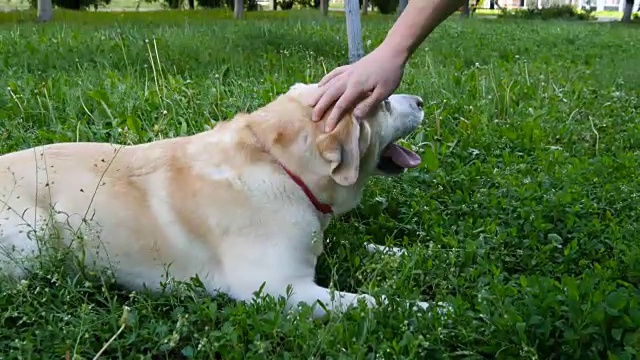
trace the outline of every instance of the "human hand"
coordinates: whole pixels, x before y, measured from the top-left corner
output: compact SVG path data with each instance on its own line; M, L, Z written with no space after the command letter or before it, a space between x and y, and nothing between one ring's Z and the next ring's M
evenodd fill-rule
M314 108L312 115L312 121L319 121L331 105L335 104L325 123L325 131L329 132L333 130L340 119L344 117L351 109L356 117L362 117L366 115L381 102L392 94L398 87L403 76L405 63L404 58L392 50L381 45L369 54L353 64L338 67L325 76L319 83L320 92L311 104Z

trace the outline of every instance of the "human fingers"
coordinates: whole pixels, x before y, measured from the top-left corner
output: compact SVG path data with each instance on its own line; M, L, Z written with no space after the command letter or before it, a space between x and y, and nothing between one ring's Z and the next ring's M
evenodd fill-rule
M324 76L318 84L319 88L325 85L331 81L333 79L341 74L348 69L349 65L345 65L336 68Z
M325 131L328 132L332 131L336 126L339 121L344 117L346 113L354 107L357 103L365 94L359 89L355 87L347 87L346 91L340 97L336 103L334 107L327 118L325 125Z
M335 103L338 98L344 93L346 86L346 81L340 78L335 78L330 84L330 85L323 89L320 89L321 95L314 106L312 114L312 121L317 121L321 120L326 111L331 105Z
M385 92L378 85L370 95L358 104L355 108L353 112L355 117L364 117L375 107L382 101L383 101L386 96Z
M315 93L308 99L307 104L315 108L318 102L324 95L328 90L332 88L331 83L336 80L340 78L340 76L336 76L323 85L326 85L324 86L318 86ZM318 119L313 120L316 121L320 119Z

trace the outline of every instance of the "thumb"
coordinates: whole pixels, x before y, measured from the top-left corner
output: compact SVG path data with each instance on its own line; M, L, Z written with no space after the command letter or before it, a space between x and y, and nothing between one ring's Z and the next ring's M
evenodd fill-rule
M363 117L365 116L384 99L384 95L378 86L374 90L371 95L358 104L352 113L357 117Z

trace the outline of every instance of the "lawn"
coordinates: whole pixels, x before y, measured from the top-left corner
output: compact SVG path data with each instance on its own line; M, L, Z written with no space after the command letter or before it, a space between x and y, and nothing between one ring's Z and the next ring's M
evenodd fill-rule
M308 309L297 315L284 313L282 298L260 304L239 304L225 297L207 298L195 280L179 291L156 296L119 290L108 276L69 277L70 271L53 258L43 258L41 269L21 284L0 280L0 355L6 359L91 359L107 344L101 359L304 359L635 359L640 349L640 210L640 123L639 28L619 25L470 19L461 23L456 16L437 29L409 63L400 90L424 97L427 123L408 140L424 159L421 167L397 178L372 180L360 207L330 225L318 270L318 282L324 286L407 299L449 301L455 310L447 319L405 310L397 303L369 311L363 307L322 321L307 321ZM20 13L0 15L0 153L57 141L107 141L131 144L196 133L243 111L257 109L296 82L314 82L347 59L345 22L341 12L324 19L315 11L248 14L248 20L234 21L229 14L216 11L180 12L55 14L56 22L36 26ZM368 52L382 40L394 17L376 15L362 18ZM368 254L362 244L366 241L406 247L410 255L401 259Z

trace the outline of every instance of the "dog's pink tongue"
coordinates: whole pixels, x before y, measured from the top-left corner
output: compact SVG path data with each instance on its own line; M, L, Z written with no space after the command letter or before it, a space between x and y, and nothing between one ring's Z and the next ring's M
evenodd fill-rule
M385 148L384 155L390 156L394 163L404 168L414 168L418 166L421 162L421 158L417 154L410 150L396 144L390 144Z

